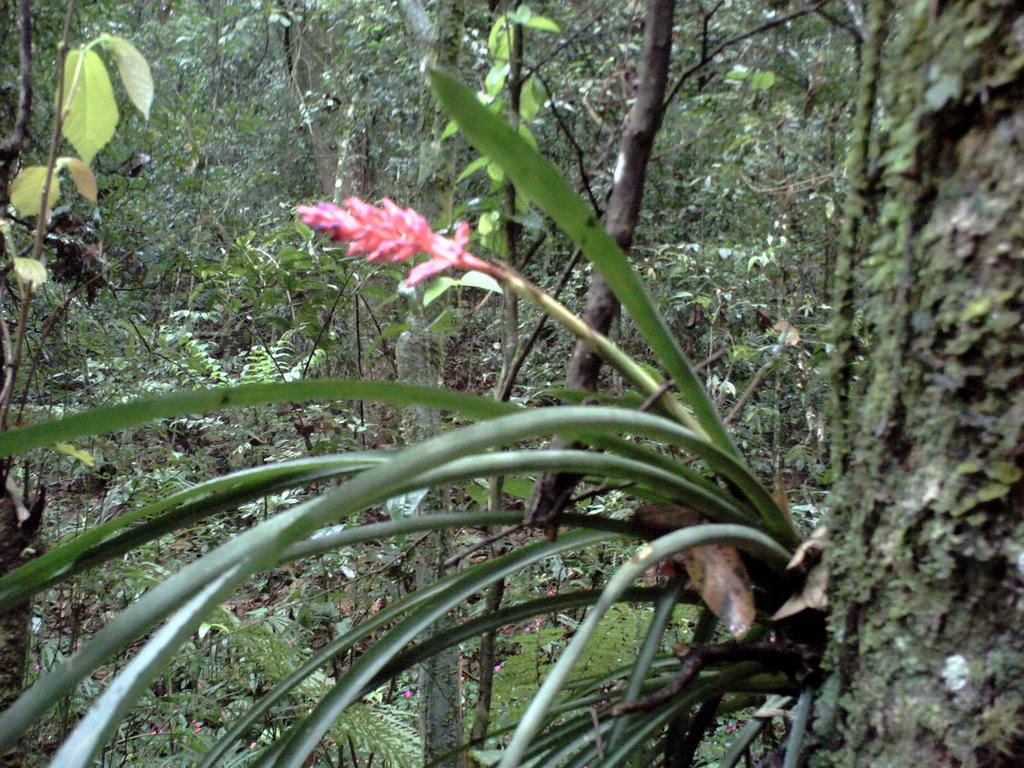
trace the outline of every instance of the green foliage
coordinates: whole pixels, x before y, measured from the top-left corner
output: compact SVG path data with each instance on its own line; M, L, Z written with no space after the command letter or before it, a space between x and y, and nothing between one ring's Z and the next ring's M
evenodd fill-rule
M84 607L88 618L74 676L63 666L73 646L51 618L36 650L45 675L4 734L25 731L57 697L69 696L63 720L42 725L47 737L62 738L90 710L64 749L132 764L257 762L272 753L297 766L321 743L388 765L419 765L414 708L401 694L431 616L453 613L457 624L435 638L462 648L467 703L476 693L474 620L500 622L493 728L482 751L499 760L508 734L561 658L569 667L527 752L531 760L599 764L588 742L597 716L608 763L639 758L669 720L719 692L743 689L761 670L722 666L614 741L605 703L618 701L634 673L648 694L670 679L672 629L659 631L647 666L638 663L663 585L634 607L610 603L585 642L566 653L598 595L554 611L530 604L538 590L604 588L639 546L587 532L484 571L474 566L427 595L409 594L407 556L424 530L386 501L440 482L482 486L491 475L509 475L507 505L519 504L536 472L562 467L585 472L592 491L630 481L633 487L591 500L589 523L625 532L636 498L699 504L714 522L743 522L791 546L792 532L768 522L779 510L762 483L782 466L798 516L815 517L821 505L821 285L840 182L762 192L835 170L824 158L842 127L845 73L830 33L814 28L807 67L780 45L759 42L721 67L747 76L682 90L665 120L638 246L626 259L556 167L588 169L599 200L612 170L582 163L575 150L606 146L624 110L635 21L623 6L588 30L561 8L521 6L499 19L472 18L471 64L489 101L489 111L439 79L449 109L481 157L464 157L462 214L476 219L475 253L501 253L505 178L521 186L515 217L531 237L560 226L522 271L548 290L576 244L610 281L628 310L619 345L657 378L672 378L710 440L636 408L645 400L613 378L614 408L566 417L553 410L534 431L520 429L554 398L570 348L568 339L545 330L508 407L485 396L501 363L490 286L467 276L437 280L430 297L456 287L438 324L448 346L447 392L392 385L393 339L405 329L398 270L354 263L292 221L292 206L335 181L342 139L353 139L365 196L413 197L417 73L401 22L382 4L175 3L171 14L98 4L85 23L98 50L116 61L128 101L147 117L150 103L139 55L118 36L126 28L149 54L161 105L148 122L126 121L98 155L104 120L67 136L84 160L92 149L95 174L73 157L59 161L85 199L99 198L102 217L74 200L51 258L46 300L68 309L41 359L20 429L0 434L0 451L56 477L55 521L45 554L0 579L0 606L33 594L56 617ZM516 132L500 125L512 27L538 31L529 43L557 57L528 70ZM403 452L366 450L396 444L397 409L415 404L443 409L447 440ZM522 513L480 513L453 490L457 512L438 520L467 546L478 542L474 525L513 525ZM98 54L85 47L76 61L90 77L84 105L117 104ZM500 571L508 579L509 604L489 616L476 594ZM726 431L721 419L765 363L775 366ZM557 433L604 451L532 451ZM739 31L758 13L723 6L721 34ZM800 345L787 346L770 325L787 317L800 329ZM588 275L569 274L564 302L577 309ZM42 185L21 184L15 205L38 206ZM725 344L723 362L696 373L690 364ZM76 605L61 602L72 584L91 596ZM695 19L680 20L680 45L694 39ZM97 457L95 471L67 456L68 449ZM808 77L819 94L804 117ZM459 434L468 420L497 420ZM523 336L536 320L523 309Z

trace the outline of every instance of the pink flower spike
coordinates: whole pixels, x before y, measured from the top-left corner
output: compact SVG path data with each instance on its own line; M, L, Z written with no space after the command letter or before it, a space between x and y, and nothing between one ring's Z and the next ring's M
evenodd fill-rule
M500 269L476 257L466 250L469 240L469 225L463 221L458 224L453 239L432 232L425 218L413 209L402 209L388 198L384 198L379 208L354 197L345 200L345 209L331 203L319 203L314 206L298 206L297 211L305 224L328 235L336 242L349 242L348 256L363 256L370 262L394 262L405 261L420 253L431 257L425 262L415 267L405 282L406 287L413 287L450 268L482 271L492 276L500 276Z

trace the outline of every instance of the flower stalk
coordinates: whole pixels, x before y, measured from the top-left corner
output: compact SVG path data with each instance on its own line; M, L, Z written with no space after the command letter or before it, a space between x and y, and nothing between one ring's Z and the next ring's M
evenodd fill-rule
M428 260L414 267L404 283L405 287L413 287L451 268L477 271L487 274L520 298L532 302L574 336L585 343L628 380L643 394L654 399L665 413L700 436L707 436L697 420L662 384L608 338L591 327L561 303L543 291L510 266L485 261L468 252L469 228L465 222L459 222L452 238L434 233L423 216L412 209L402 209L389 199L383 199L380 208L353 197L346 200L344 208L328 203L298 207L297 211L307 225L330 236L335 242L349 242L348 256L362 256L372 262L395 262L406 261L421 253L429 256Z

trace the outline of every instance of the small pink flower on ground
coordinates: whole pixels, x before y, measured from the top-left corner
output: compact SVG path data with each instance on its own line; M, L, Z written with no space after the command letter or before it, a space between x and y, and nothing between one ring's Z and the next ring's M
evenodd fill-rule
M404 693L405 698L411 698L413 695L413 691L407 689Z
M406 287L413 287L450 268L482 271L492 276L500 275L500 269L478 258L466 250L469 239L469 226L464 222L458 223L453 239L432 232L425 218L413 209L402 209L386 197L379 208L352 196L345 200L345 209L331 203L319 203L314 206L297 206L297 211L305 224L328 235L336 242L349 242L348 256L364 256L370 262L396 262L405 261L420 253L430 256L428 261L414 267L405 282Z
M495 664L493 668L495 672L496 671L499 671L502 667L503 666L499 663L497 664Z

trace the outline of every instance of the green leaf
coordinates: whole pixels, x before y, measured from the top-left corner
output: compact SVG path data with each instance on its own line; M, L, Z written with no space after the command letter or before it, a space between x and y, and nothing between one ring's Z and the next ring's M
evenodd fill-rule
M676 339L644 290L642 282L619 247L603 228L594 213L567 183L552 163L532 148L526 140L480 103L472 93L450 76L438 70L429 72L431 85L446 111L457 120L462 131L477 150L502 167L519 189L528 195L574 242L597 268L638 328L713 442L726 451L738 455L712 403L690 364L683 355Z
M80 449L69 443L63 442L59 442L52 447L56 450L80 461L90 467L94 467L96 462L94 457L87 451Z
M502 293L503 290L499 283L490 276L478 271L473 270L465 273L458 282L463 286L476 288L496 293Z
M61 99L62 109L67 110L62 129L63 136L69 141L86 164L90 163L95 155L113 137L118 120L118 109L106 68L101 58L95 51L76 49L68 54L65 64L64 89Z
M148 120L154 93L154 87L150 68L145 58L128 40L116 36L104 35L100 41L115 58L122 81L129 98L146 120Z
M538 15L533 15L529 20L525 22L524 26L538 30L556 33L560 32L560 28L558 24L547 17Z
M547 95L539 79L535 75L531 75L524 83L521 91L520 104L520 114L524 121L532 121L541 110L547 99Z
M9 192L10 201L23 216L38 216L40 212L40 207L42 192L46 177L47 169L42 166L30 166L22 169L12 183ZM58 198L60 190L59 180L55 173L48 192L47 207L52 209Z
M450 288L460 282L456 279L445 276L441 276L430 281L425 288L423 296L423 306L427 307L446 292Z
M507 28L507 20L505 15L501 15L494 23L488 37L488 50L491 58L497 62L509 60L509 38L510 34Z
M488 165L489 159L485 156L478 158L469 164L457 177L456 181L460 182L469 177L477 171Z
M421 405L459 412L472 418L489 418L519 410L517 406L498 403L489 398L424 387L388 382L323 380L282 383L256 384L182 392L92 410L59 419L0 433L0 457L19 454L31 449L90 435L102 434L160 419L205 413L220 409L273 403L296 402L311 400L364 400L389 403L398 406Z
M46 267L38 260L26 257L19 257L15 256L13 260L14 264L14 270L19 282L27 286L30 290L34 291L47 282L48 278Z
M761 71L752 75L749 79L749 87L753 90L768 90L774 85L776 78L775 72L769 71Z
M96 203L98 191L95 177L90 167L77 157L63 157L58 159L58 165L67 169L79 193L91 202Z
M500 61L491 68L485 78L485 92L492 98L498 94L504 86L508 75L510 66L508 61Z

